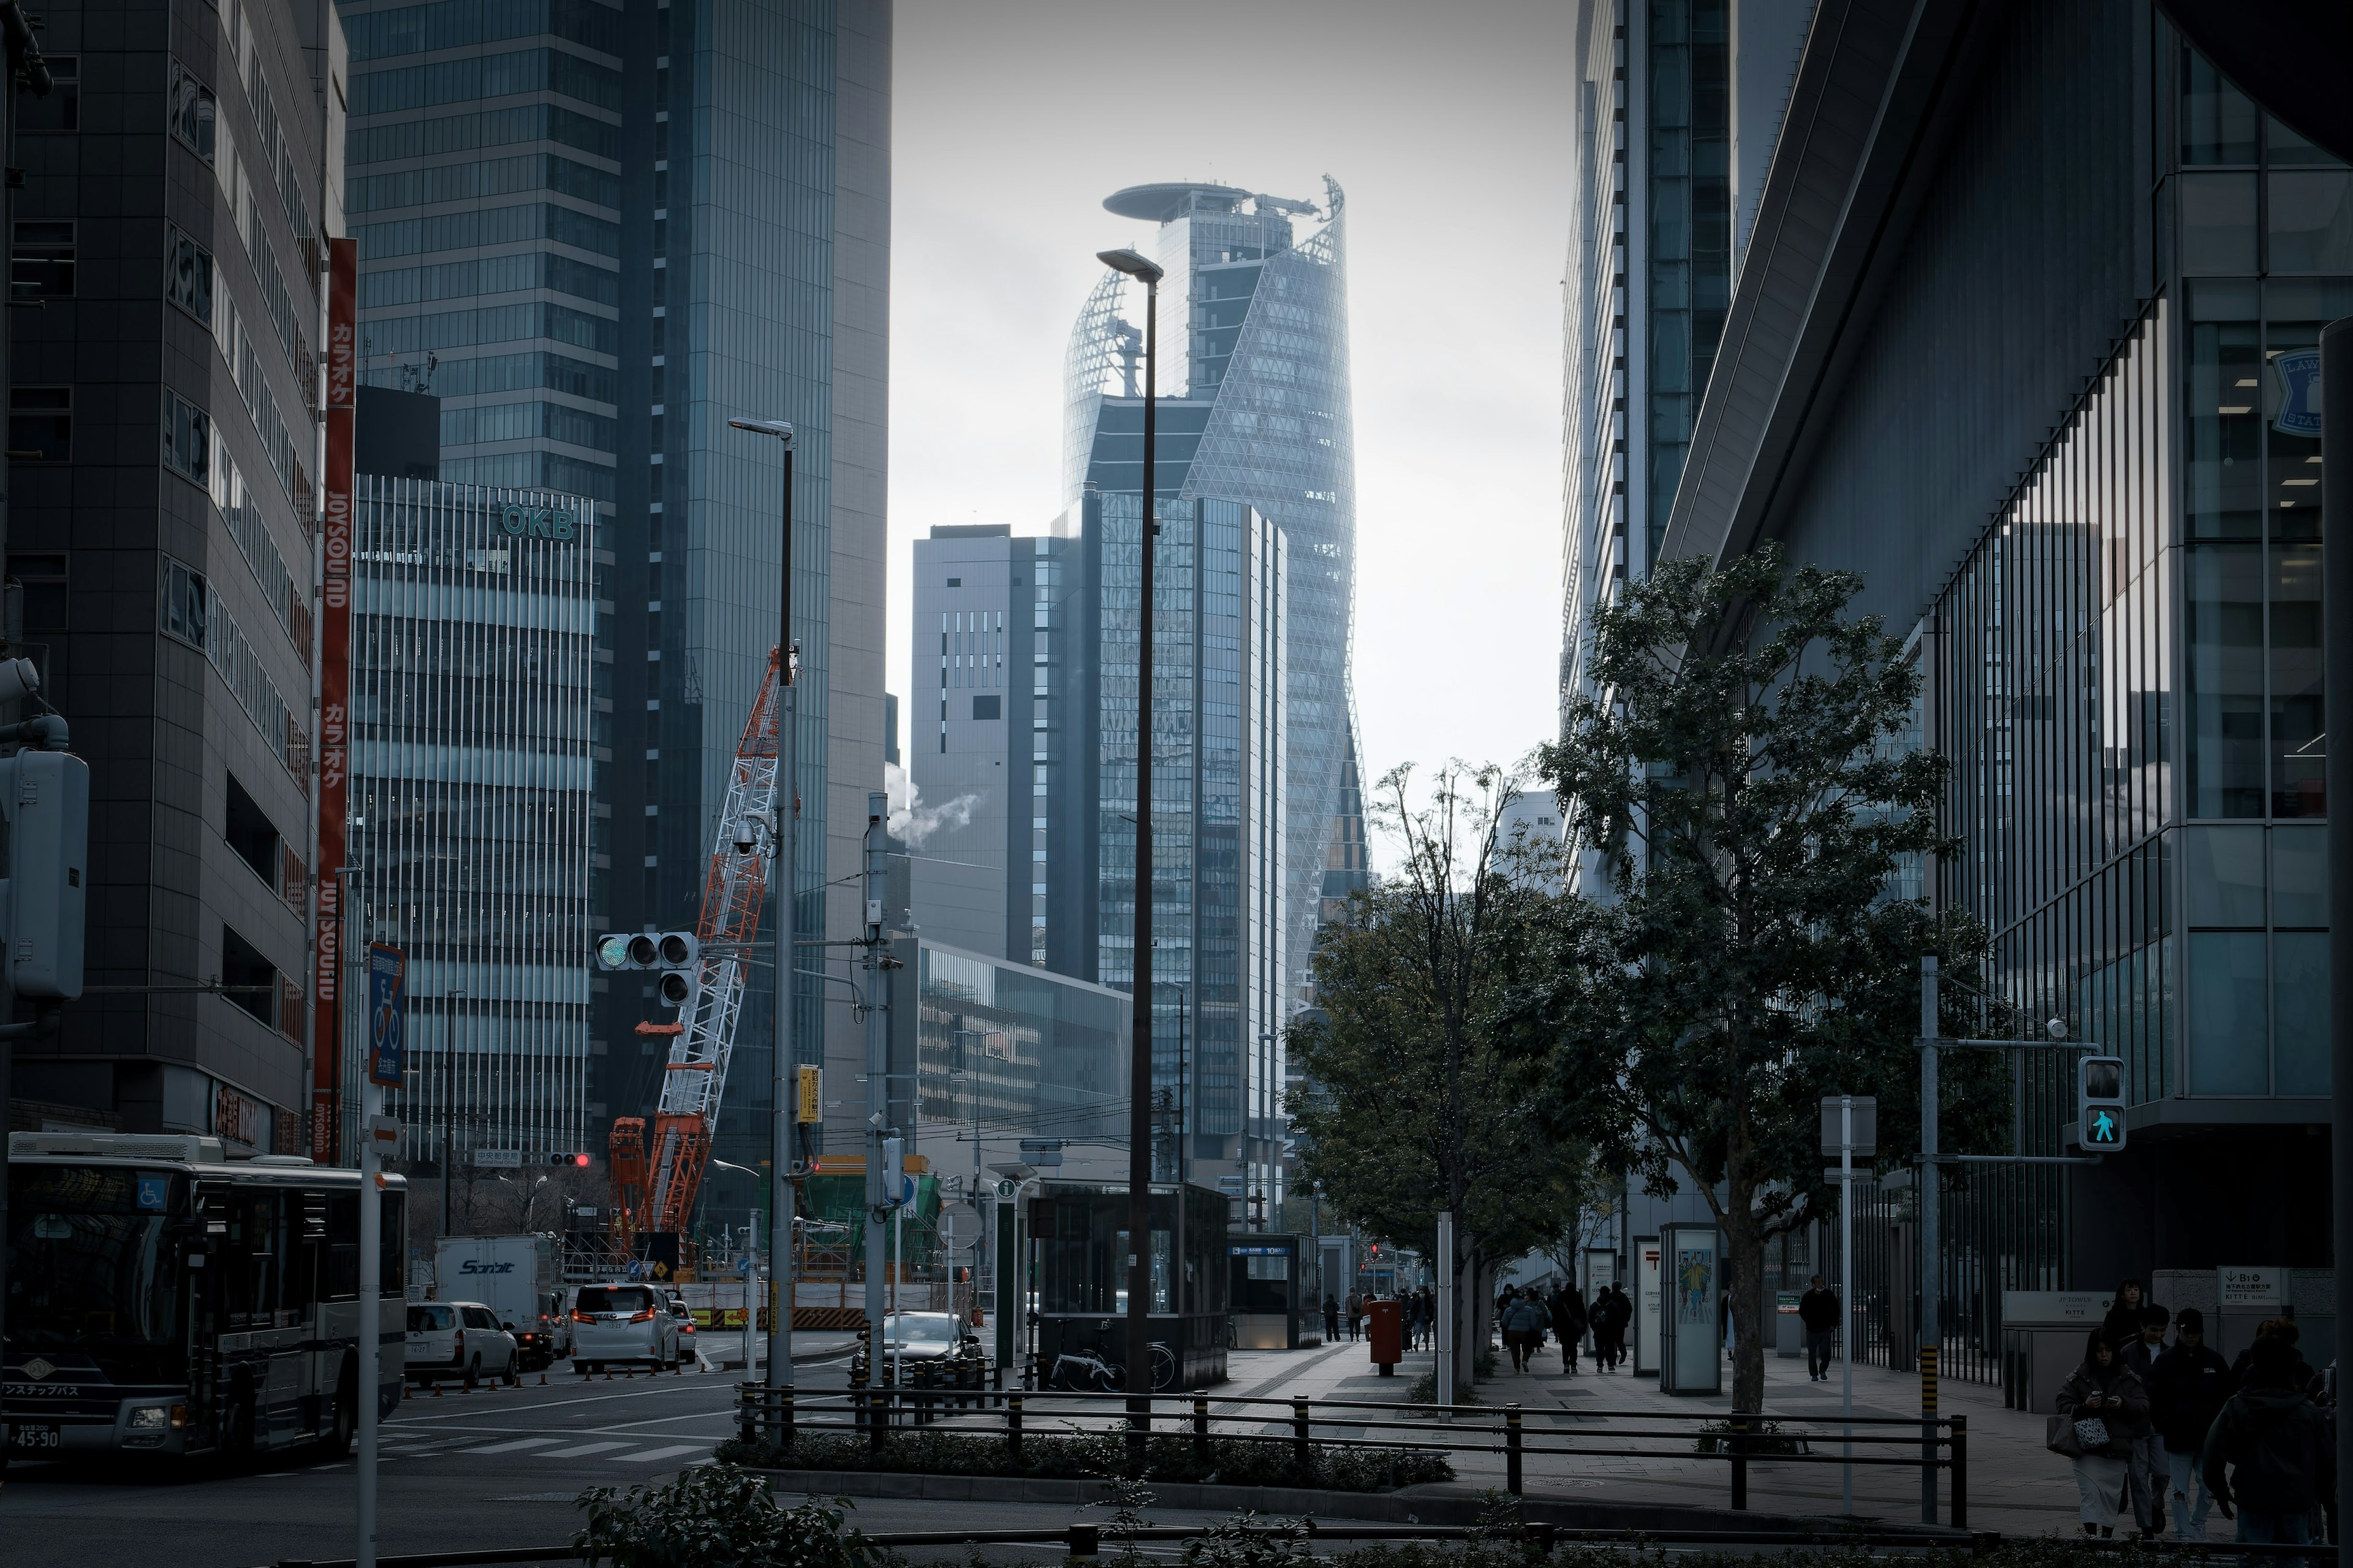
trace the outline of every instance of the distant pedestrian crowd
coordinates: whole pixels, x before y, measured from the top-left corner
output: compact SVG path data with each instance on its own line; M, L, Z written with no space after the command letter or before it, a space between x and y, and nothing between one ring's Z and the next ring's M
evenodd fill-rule
M2193 1307L2172 1312L2147 1301L2137 1279L2121 1282L2101 1327L2090 1332L2084 1360L2060 1389L2049 1424L2048 1447L2071 1459L2078 1489L2081 1528L2087 1536L2112 1538L2120 1518L2128 1518L2146 1540L2163 1533L2169 1500L2172 1531L2180 1539L2205 1540L2210 1509L2235 1521L2237 1542L2306 1544L2337 1538L2335 1372L2316 1374L2298 1348L2300 1332L2292 1316L2264 1321L2236 1361L2227 1361L2206 1341L2204 1315Z
M1597 1373L1616 1371L1625 1359L1625 1333L1634 1316L1631 1301L1616 1284L1601 1286L1588 1303L1572 1282L1562 1280L1547 1294L1534 1285L1506 1289L1495 1301L1495 1323L1514 1372L1534 1372L1537 1354L1552 1343L1557 1344L1563 1375L1577 1375L1588 1339Z

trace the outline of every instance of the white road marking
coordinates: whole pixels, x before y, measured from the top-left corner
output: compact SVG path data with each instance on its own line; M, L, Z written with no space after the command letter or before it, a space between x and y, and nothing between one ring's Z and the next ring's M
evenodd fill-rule
M707 1452L706 1446L702 1444L690 1444L665 1447L638 1452L608 1456L608 1462L635 1463L648 1462L685 1454Z
M491 1455L546 1447L563 1439L551 1437L531 1437L488 1446L467 1448L463 1452L474 1455Z
M534 1458L545 1459L568 1458L586 1456L630 1447L629 1441L608 1441L591 1443L539 1454Z

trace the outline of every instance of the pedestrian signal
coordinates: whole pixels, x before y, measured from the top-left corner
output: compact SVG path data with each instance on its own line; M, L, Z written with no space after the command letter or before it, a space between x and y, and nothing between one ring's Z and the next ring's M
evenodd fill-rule
M2124 1062L2119 1057L2092 1056L2082 1058L2078 1065L2078 1145L2089 1152L2110 1152L2124 1150L2126 1141Z

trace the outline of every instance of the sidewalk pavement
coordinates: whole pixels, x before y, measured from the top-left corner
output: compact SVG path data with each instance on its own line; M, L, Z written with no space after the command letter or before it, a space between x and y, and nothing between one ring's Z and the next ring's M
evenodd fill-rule
M1944 1380L1939 1386L1941 1411L1968 1417L1968 1525L2013 1534L2073 1534L2077 1529L2076 1489L2067 1461L2043 1448L2045 1415L2009 1410L1996 1386ZM1730 1413L1730 1359L1725 1362L1725 1394L1676 1397L1661 1393L1655 1377L1597 1373L1588 1359L1577 1375L1563 1374L1556 1344L1546 1346L1529 1374L1505 1371L1476 1386L1480 1401L1498 1408L1517 1403L1530 1443L1581 1440L1608 1447L1689 1452L1699 1435L1620 1440L1607 1436L1613 1426L1640 1426L1643 1413ZM1731 1468L1723 1458L1528 1454L1524 1462L1527 1495L1615 1501L1727 1507ZM1429 1352L1411 1354L1389 1379L1379 1376L1362 1343L1306 1352L1236 1353L1227 1394L1402 1402L1412 1381L1431 1370ZM1749 1462L1749 1508L1758 1512L1836 1516L1841 1506L1841 1466L1759 1459ZM1816 1433L1841 1409L1838 1371L1820 1384L1807 1379L1803 1360L1767 1355L1766 1415L1807 1422ZM1895 1526L1921 1522L1919 1472L1912 1467L1859 1465L1854 1468L1855 1515ZM1918 1377L1860 1365L1854 1367L1854 1414L1862 1417L1917 1415ZM1503 1455L1456 1450L1457 1487L1475 1490L1504 1484ZM1949 1475L1940 1477L1938 1521L1949 1524ZM1335 1430L1330 1436L1419 1437L1373 1429ZM1857 1455L1893 1456L1894 1444L1857 1445ZM2216 1514L2208 1523L2213 1539L2229 1539L2230 1525ZM1836 1454L1835 1431L1830 1443L1813 1439L1815 1452ZM2128 1512L2118 1533L2131 1532Z

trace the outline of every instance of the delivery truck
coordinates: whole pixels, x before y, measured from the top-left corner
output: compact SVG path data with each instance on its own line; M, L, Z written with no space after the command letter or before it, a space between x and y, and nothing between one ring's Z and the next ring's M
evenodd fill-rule
M543 1370L571 1352L570 1316L563 1310L557 1238L550 1233L501 1236L444 1237L436 1245L436 1298L443 1302L479 1302L490 1308L501 1325L515 1334L523 1370Z

